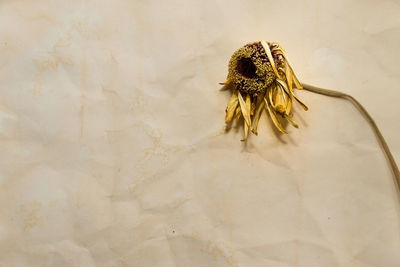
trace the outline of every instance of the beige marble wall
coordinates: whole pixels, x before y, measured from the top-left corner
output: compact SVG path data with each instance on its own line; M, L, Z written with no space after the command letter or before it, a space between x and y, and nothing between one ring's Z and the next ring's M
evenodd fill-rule
M302 266L359 266L400 266L400 220L399 205L389 168L369 126L349 103L301 91L297 93L311 109L305 112L295 105L300 130L288 127L289 136L277 136L265 114L260 122L258 137L252 135L245 146L240 140L243 132L239 129L224 133L224 110L230 92L220 90L218 83L224 80L230 55L245 43L262 39L279 42L285 47L294 69L302 81L323 87L342 90L353 95L363 103L376 120L399 162L400 158L399 117L400 8L400 1L356 0L321 1L313 0L289 1L122 1L53 1L2 0L0 8L0 266L133 266L137 267L200 266Z

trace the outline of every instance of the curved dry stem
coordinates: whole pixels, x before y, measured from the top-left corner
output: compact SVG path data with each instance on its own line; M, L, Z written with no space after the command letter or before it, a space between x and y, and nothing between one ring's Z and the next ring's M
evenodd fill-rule
M355 98L350 95L337 91L332 90L324 89L303 83L303 88L308 91L319 94L332 97L342 98L350 101L360 112L367 121L373 130L383 150L386 157L390 164L391 169L394 176L394 180L396 187L398 191L398 196L400 193L400 174L399 169L389 148L386 142L377 125L373 119L367 111Z

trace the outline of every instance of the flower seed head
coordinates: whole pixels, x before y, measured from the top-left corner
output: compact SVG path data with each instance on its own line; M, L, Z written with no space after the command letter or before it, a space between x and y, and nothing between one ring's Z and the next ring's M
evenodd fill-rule
M241 93L248 94L252 96L256 96L260 94L264 94L267 88L276 78L270 62L269 63L268 57L263 47L260 42L255 42L246 45L234 52L230 60L228 70L228 80L234 84Z

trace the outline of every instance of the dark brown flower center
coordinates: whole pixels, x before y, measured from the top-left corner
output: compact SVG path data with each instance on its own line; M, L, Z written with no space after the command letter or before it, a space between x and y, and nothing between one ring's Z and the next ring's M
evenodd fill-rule
M250 58L240 58L237 62L237 64L236 69L238 73L246 78L252 79L257 77L256 71L257 69L256 67Z

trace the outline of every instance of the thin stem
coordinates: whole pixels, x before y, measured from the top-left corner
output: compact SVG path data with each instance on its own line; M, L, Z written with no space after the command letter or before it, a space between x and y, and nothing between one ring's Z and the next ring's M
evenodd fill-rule
M400 174L399 169L387 144L384 138L375 122L364 107L353 97L350 95L337 91L324 89L303 83L302 85L305 90L315 93L327 96L341 98L348 100L357 108L370 125L372 128L383 150L386 157L390 164L394 177L394 181L399 194L400 194Z

